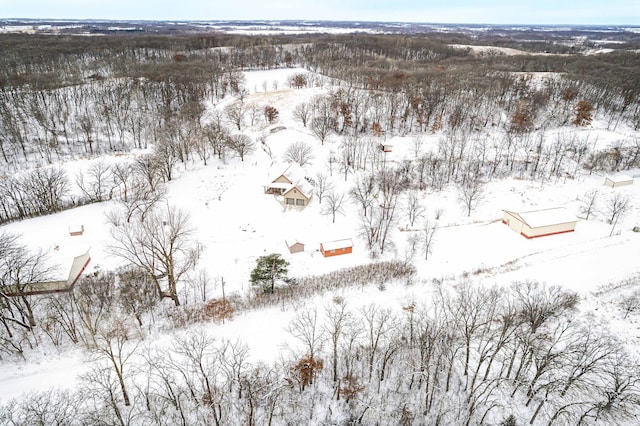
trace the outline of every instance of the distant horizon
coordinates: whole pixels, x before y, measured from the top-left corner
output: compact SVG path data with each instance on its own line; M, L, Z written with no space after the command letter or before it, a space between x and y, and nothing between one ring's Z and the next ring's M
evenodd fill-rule
M482 25L506 25L633 26L640 25L640 3L636 0L584 0L578 4L570 0L539 0L534 3L515 4L510 0L486 0L479 6L477 0L326 0L319 2L312 0L276 0L267 3L262 0L240 0L224 2L213 2L201 0L181 0L178 4L172 0L139 1L121 0L103 0L95 2L86 2L82 0L0 0L1 19L86 20L130 21L313 21L354 22L387 22Z
M0 17L0 21L31 21L54 22L74 22L78 23L85 22L156 22L179 23L258 23L272 24L281 23L348 23L355 24L359 23L368 24L396 24L425 25L463 26L475 26L480 27L484 26L499 27L509 26L522 27L560 27L564 26L571 27L629 27L640 28L640 23L560 23L516 23L462 22L441 22L386 20L365 20L343 19L298 19L294 18L278 19L184 19L120 18L50 18L38 17L40 18L22 17Z

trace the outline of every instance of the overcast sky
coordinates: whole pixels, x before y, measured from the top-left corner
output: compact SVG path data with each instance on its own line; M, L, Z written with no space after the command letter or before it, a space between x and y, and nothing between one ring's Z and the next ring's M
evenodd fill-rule
M297 19L321 20L376 21L395 21L441 23L537 24L565 24L640 25L640 0L533 0L527 1L507 0L275 0L35 0L0 0L0 18L108 19L185 20L274 20Z

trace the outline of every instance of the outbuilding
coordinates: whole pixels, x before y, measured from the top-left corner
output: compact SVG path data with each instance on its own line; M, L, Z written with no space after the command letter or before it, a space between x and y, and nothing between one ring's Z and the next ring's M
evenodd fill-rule
M605 177L605 185L610 187L613 188L621 186L629 185L633 184L633 178L628 176L620 175L618 176L609 176Z
M58 293L71 291L80 278L82 274L91 260L88 249L84 254L74 257L67 280L33 282L3 286L3 296L14 297L18 297Z
M329 257L346 254L352 253L353 243L351 239L345 239L326 242L320 243L320 251L324 257Z
M293 238L290 238L285 240L285 242L290 253L293 254L303 252L305 247L304 244Z
M519 233L528 239L565 233L574 231L578 221L577 217L573 215L563 208L550 208L546 209L523 212L519 212L504 210L502 222L506 224L513 230Z
M73 226L69 226L69 235L72 236L79 236L83 235L84 231L84 226L82 225L75 225Z

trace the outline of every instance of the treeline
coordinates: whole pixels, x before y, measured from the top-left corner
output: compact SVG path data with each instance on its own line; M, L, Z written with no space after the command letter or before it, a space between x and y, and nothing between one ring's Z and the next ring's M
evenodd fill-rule
M264 67L276 67L285 62L282 44L296 42L296 38L275 36L263 37L218 34L188 35L129 35L125 34L88 37L76 36L26 35L9 33L0 35L0 49L3 53L0 63L0 88L27 86L31 89L52 89L86 82L86 77L94 75L105 77L129 77L139 64L149 64L160 65L170 63L176 60L195 59L203 60L212 65L219 64L240 68L244 67L258 69L262 61Z
M460 425L483 424L623 424L634 421L640 396L637 362L605 326L577 309L578 297L573 292L532 282L517 282L505 288L486 287L478 283L460 282L448 292L442 284L432 282L427 299L409 300L394 310L373 305L357 307L337 296L320 308L299 307L286 329L292 341L298 342L276 362L253 362L248 347L240 340L216 339L187 320L191 329L160 348L143 344L155 302L140 300L152 290L134 287L147 281L122 273L119 286L111 275L88 279L71 294L46 297L39 305L39 312L50 312L41 330L56 344L69 338L86 348L95 361L74 390L48 390L6 402L0 410L1 422L15 424L84 424L89 423L128 424L273 424L395 424L406 425L439 424Z

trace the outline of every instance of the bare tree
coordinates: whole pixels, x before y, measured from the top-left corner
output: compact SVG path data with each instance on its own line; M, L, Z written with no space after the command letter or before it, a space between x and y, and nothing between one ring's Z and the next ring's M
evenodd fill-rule
M585 193L583 197L580 198L580 213L584 215L585 220L588 220L591 214L595 212L596 205L599 198L600 194L598 190L592 190Z
M167 206L164 210L154 211L146 217L144 221L139 220L122 224L113 228L112 235L116 243L108 248L112 253L128 261L132 264L144 270L153 281L159 298L171 298L176 306L180 305L177 287L181 279L196 266L201 250L200 244L191 239L194 231L189 222L189 217L187 213L173 207Z
M112 168L102 159L93 163L87 170L79 173L76 177L76 184L88 201L93 202L100 202L112 198L112 194L114 189Z
M305 128L307 125L307 123L311 120L312 114L311 106L307 103L301 103L294 108L293 113L293 118L301 123Z
M417 192L413 191L408 194L404 210L406 216L409 221L410 226L413 227L416 220L423 216L425 210L421 203L420 199Z
M223 159L225 155L226 150L228 146L227 142L228 138L228 133L226 129L219 123L219 120L210 123L205 125L203 128L204 135L209 143L213 149L213 153L218 156L219 159Z
M119 384L125 406L129 406L131 403L125 380L127 376L126 369L131 358L135 354L140 343L140 339L132 335L131 331L124 318L116 316L109 319L109 321L103 321L98 324L98 328L91 334L93 338L89 347L99 359L106 360L115 373Z
M247 112L246 107L243 102L239 101L235 101L224 108L224 112L229 122L236 127L238 131L240 131L243 123L244 118Z
M344 194L341 193L339 194L332 190L327 194L326 199L327 201L325 205L326 206L323 212L325 214L332 214L332 223L336 223L335 222L336 213L343 213L343 208Z
M467 212L467 216L470 216L472 210L476 208L479 202L482 200L484 192L484 183L476 176L468 176L458 187L458 198L464 205Z
M318 313L316 308L311 309L300 309L291 321L286 330L303 344L306 352L313 360L321 350L325 341L325 331L318 322Z
M388 170L384 169L378 175L376 181L379 192L377 208L374 208L374 213L376 217L376 226L379 230L378 246L382 254L388 244L393 242L388 238L393 226L397 220L395 213L397 206L399 195L403 189L403 183L401 179L401 174L396 170Z
M345 301L341 298L337 297L332 300L333 304L329 305L325 308L326 314L326 319L323 326L324 332L328 335L328 339L331 345L332 373L332 380L335 384L338 380L338 360L339 344L343 337L353 318L353 314L347 310Z
M366 343L365 348L367 352L368 370L369 381L372 378L375 360L381 355L382 349L387 345L389 336L397 325L394 317L390 310L372 304L360 309L365 326Z
M84 403L87 407L83 417L89 423L94 424L98 424L108 419L115 425L125 426L131 423L131 419L128 415L132 411L123 409L121 400L118 396L120 385L116 374L110 366L98 363L93 363L88 371L80 376L83 383L81 394Z
M623 311L624 314L622 319L626 319L630 313L638 311L640 308L640 298L636 292L626 295L619 301L619 305Z
M203 127L199 127L194 134L194 139L192 143L193 149L206 166L209 159L210 159L212 152L212 147L207 138Z
M422 244L425 255L425 260L428 260L428 256L432 251L436 233L437 231L437 225L432 224L429 220L425 220L423 227Z
M314 158L313 153L313 148L309 145L303 141L298 141L289 145L285 151L284 156L284 160L287 162L293 162L298 163L302 167L310 163Z
M173 173L176 166L179 162L180 158L178 146L171 141L169 137L163 135L154 148L154 152L150 159L150 160L160 173L160 176L166 181L171 181L173 178Z
M128 201L129 190L135 171L133 164L122 162L120 163L116 163L111 169L111 176L113 180L113 190L119 190L119 193L116 193L116 198L120 198L124 202Z
M136 175L141 177L150 191L155 191L162 182L163 173L161 169L161 164L157 161L157 157L153 155L143 155L136 158L134 165L134 170Z
M38 299L25 293L29 284L50 280L53 270L47 263L47 257L41 252L31 253L26 247L19 243L19 236L5 232L0 232L0 322L9 338L13 337L13 330L16 326L25 330L32 330L36 325L36 318L34 312L34 304Z
M241 161L244 161L246 155L248 155L254 152L256 148L255 142L248 135L244 134L235 134L228 137L227 141L229 148L233 151L240 157Z
M121 305L125 312L132 315L137 321L139 326L143 326L143 315L151 312L158 302L158 298L155 294L155 285L148 275L144 270L137 268L129 268L118 272L119 283L117 290L117 296Z
M351 197L361 205L364 217L366 217L369 210L377 197L377 187L373 173L357 176L355 185L350 192Z
M69 193L70 186L65 172L62 168L49 167L47 168L39 168L28 172L22 181L22 186L23 196L32 203L33 212L39 214L47 214L61 210L64 205L64 199Z
M326 115L319 116L314 116L311 121L311 130L314 135L319 139L322 145L324 145L324 143L327 138L333 131L334 124L332 118Z
M612 228L610 234L611 237L614 232L615 228L620 217L624 215L631 207L631 202L629 197L620 193L615 193L608 201L607 206L608 212L610 216L609 223L612 224Z
M333 191L333 186L327 175L321 172L316 174L314 181L314 185L315 193L318 198L319 203L321 204L323 198L327 191Z

